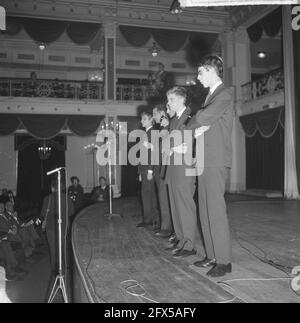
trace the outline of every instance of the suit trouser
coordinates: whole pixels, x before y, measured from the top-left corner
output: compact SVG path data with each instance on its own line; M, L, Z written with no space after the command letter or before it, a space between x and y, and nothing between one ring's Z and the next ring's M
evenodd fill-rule
M207 258L212 259L216 259L217 264L227 264L231 263L232 252L231 247L230 234L228 220L226 209L226 205L224 197L226 180L229 174L229 168L225 167L206 167L202 175L198 177L199 205L200 219L203 235L206 254Z
M158 209L157 198L155 188L154 179L150 180L150 181L144 176L142 176L142 192L143 214L143 222L149 224L157 224L159 221L159 214Z
M169 198L168 194L168 190L166 182L160 177L160 174L159 169L155 169L154 174L155 182L157 189L159 199L160 213L161 217L160 222L160 227L162 231L169 232L173 232L173 227L171 215Z
M191 250L195 248L195 241L198 228L197 223L196 205L193 198L195 193L195 178L191 177L187 177L180 182L170 180L168 184L170 201L172 217L174 228L175 233L178 240L179 240L178 247L187 250Z

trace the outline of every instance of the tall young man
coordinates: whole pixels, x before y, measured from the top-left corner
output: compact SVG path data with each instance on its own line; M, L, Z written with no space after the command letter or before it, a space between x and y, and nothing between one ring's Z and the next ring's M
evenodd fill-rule
M231 258L231 249L230 234L225 202L224 197L226 180L227 180L232 161L232 145L231 141L234 113L232 97L230 90L225 87L222 81L223 71L223 62L218 56L208 56L200 64L198 68L198 79L205 88L209 88L209 93L204 104L204 109L197 112L197 113L187 125L187 129L193 130L205 126L210 126L209 130L204 135L204 171L198 178L199 204L200 218L203 233L206 255L204 260L196 262L195 265L199 267L213 267L206 275L216 277L220 277L232 271Z

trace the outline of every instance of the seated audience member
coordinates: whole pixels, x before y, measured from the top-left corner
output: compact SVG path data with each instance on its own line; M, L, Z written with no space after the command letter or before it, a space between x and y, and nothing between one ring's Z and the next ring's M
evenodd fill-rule
M2 191L2 193L0 197L0 203L4 203L5 204L8 200L8 190L5 188L3 188Z
M6 273L6 278L9 280L13 280L17 274L22 274L27 272L19 266L14 252L11 245L11 241L10 237L17 234L17 228L11 225L7 219L5 212L5 207L3 203L0 203L0 251L3 257L4 257Z
M35 241L39 239L39 237L36 232L33 226L33 223L21 223L18 218L17 214L18 213L13 210L13 205L10 201L5 204L5 214L8 221L11 225L12 226L16 227L17 231L18 232L14 235L10 237L10 240L16 242L20 242L23 248L25 255L27 258L31 256L35 248Z
M18 211L20 204L20 203L16 196L15 197L13 193L10 189L7 193L8 197L8 201L12 203L14 210L14 211Z
M99 183L100 185L94 188L91 194L91 199L95 202L107 202L109 199L109 185L107 185L106 180L104 177L100 177L99 179Z
M83 188L80 184L80 181L78 177L74 176L72 178L71 176L71 181L72 185L68 187L68 195L73 202L74 204L74 209L75 213L82 207L83 203L84 192Z

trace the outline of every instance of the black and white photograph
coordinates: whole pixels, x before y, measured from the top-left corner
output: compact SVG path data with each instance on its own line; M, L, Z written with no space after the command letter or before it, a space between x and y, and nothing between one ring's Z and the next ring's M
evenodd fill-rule
M101 305L98 319L202 319L200 304L265 303L300 303L300 0L211 0L0 0L0 303L88 303Z

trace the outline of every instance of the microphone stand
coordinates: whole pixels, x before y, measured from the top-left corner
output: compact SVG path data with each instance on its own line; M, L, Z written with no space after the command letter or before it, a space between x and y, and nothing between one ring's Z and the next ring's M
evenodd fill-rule
M112 195L113 195L112 182L112 169L111 152L111 143L108 143L108 156L109 160L108 164L109 168L109 213L104 215L110 217L108 218L116 217L120 217L120 214L114 213L113 212Z
M62 224L61 203L61 170L62 168L53 171L58 173L58 222L57 220L58 226L59 252L58 273L55 280L50 296L48 300L48 303L52 303L58 291L61 290L64 301L64 303L68 303L68 298L66 290L66 286L64 280L63 270L62 265ZM48 174L54 172L49 172Z

